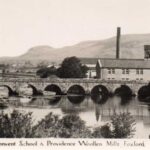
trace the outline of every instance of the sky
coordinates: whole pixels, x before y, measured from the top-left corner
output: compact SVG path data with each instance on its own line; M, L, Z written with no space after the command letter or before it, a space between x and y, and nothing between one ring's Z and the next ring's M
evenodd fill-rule
M48 45L57 48L61 47L75 44L82 41L93 40L99 40L108 38L116 35L116 27L120 25L122 34L145 33L150 33L150 0L0 0L0 56L17 56L22 54L29 50L32 47L40 45Z

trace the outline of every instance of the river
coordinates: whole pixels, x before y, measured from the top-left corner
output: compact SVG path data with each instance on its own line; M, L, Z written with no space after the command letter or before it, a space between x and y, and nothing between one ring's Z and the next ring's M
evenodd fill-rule
M61 117L66 114L70 114L72 113L77 114L85 121L87 126L94 127L96 127L104 124L108 122L110 122L110 118L114 113L114 112L118 113L123 112L130 112L131 114L134 118L136 122L136 131L134 137L135 138L144 138L148 139L150 134L150 105L146 104L147 103L140 102L135 98L133 98L129 101L127 103L123 103L121 102L121 98L117 97L113 97L109 98L105 102L100 104L96 103L88 96L85 97L81 96L69 96L71 97L64 96L50 97L48 98L41 96L37 97L24 98L14 97L9 97L9 107L8 107L2 111L9 113L14 109L25 112L32 112L34 123L38 123L36 122L40 120L46 115L50 112L57 114Z

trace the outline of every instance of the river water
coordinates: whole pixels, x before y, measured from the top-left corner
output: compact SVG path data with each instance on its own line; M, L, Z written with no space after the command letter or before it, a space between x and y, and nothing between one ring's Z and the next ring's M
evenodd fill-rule
M66 114L70 114L73 113L78 115L85 121L87 126L94 127L96 127L104 124L108 122L110 122L110 118L114 113L114 112L118 113L123 112L130 112L131 114L134 118L136 122L136 132L134 136L134 138L149 138L150 132L150 105L146 104L147 103L140 102L135 98L133 98L129 101L127 103L123 103L121 102L121 98L117 97L109 98L102 104L98 104L94 102L91 98L92 97L73 96L68 98L67 96L53 97L46 98L46 97L41 96L39 97L22 98L16 97L9 97L9 107L3 110L4 112L9 113L14 109L25 112L32 112L34 123L35 123L45 117L48 113L53 112L54 114L58 114L61 117Z

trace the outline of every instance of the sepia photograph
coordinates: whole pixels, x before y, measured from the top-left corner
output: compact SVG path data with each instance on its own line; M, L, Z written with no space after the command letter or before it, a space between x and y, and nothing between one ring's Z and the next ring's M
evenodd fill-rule
M52 139L97 139L111 140L118 139L150 139L150 21L149 17L150 11L150 0L66 0L0 0L0 139L7 139L45 139L43 138ZM140 146L145 144L134 141L133 143L128 143L124 142L124 146ZM79 145L86 145L87 143L79 141ZM0 142L0 147L6 145ZM52 140L49 144L52 145Z

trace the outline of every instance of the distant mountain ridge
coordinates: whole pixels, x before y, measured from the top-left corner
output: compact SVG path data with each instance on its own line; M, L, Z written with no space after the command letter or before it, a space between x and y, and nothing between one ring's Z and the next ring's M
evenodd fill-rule
M28 61L35 63L45 60L51 62L60 62L66 57L74 56L81 57L90 57L95 58L93 57L99 58L97 57L104 58L115 58L116 52L116 37L113 37L105 40L89 41L81 42L77 44L72 46L68 46L60 48L54 48L49 46L43 45L45 46L37 46L30 49L24 54L20 56L16 57L10 57L0 58L0 61L11 61L15 62ZM121 37L120 50L120 57L123 58L143 59L144 57L144 45L150 45L150 34L129 34L127 35L122 35Z

